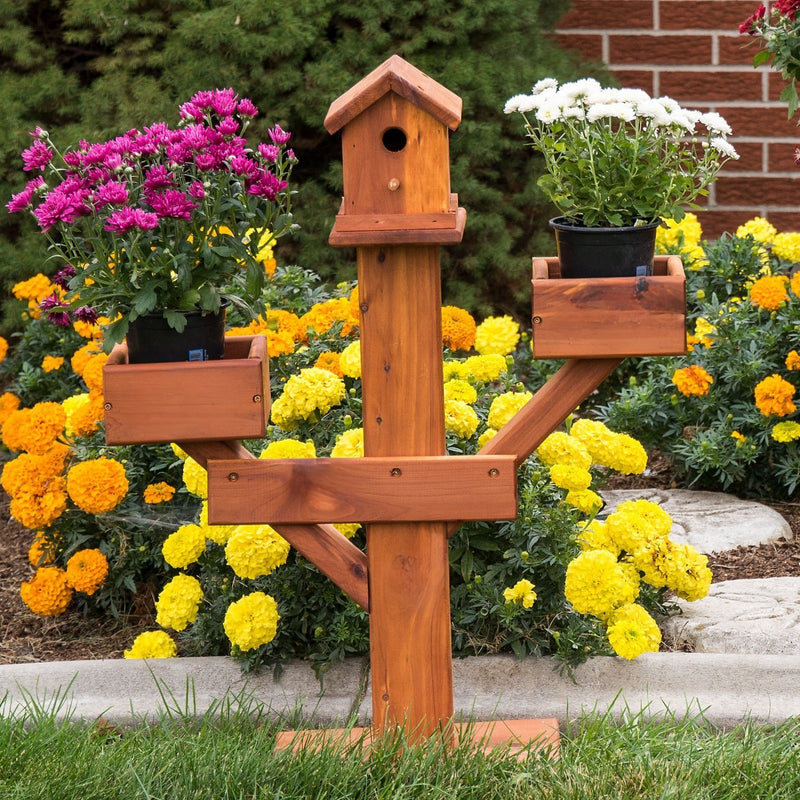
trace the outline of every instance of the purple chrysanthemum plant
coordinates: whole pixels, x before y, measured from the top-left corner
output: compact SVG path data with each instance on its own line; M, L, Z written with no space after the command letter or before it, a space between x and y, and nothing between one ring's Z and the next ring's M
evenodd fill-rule
M250 146L243 135L258 111L254 104L228 88L199 92L179 109L180 123L174 128L161 121L141 130L134 129L106 142L81 141L76 147L59 152L47 131L39 127L30 132L35 142L22 153L24 171L37 174L6 205L10 212L31 212L60 264L57 283L66 289L64 297L45 310L55 322L101 314L113 321L104 329L107 348L125 337L129 322L146 313L161 312L176 331L185 325L184 311L217 312L225 299L256 316L267 273L257 257L264 244L278 239L292 228L290 174L296 159L288 144L291 134L275 124L268 132L269 141Z

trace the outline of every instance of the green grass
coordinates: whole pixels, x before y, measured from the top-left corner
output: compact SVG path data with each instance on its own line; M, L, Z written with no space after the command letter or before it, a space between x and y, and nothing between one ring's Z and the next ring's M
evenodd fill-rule
M367 751L345 746L276 753L273 748L276 726L260 705L245 696L227 699L203 717L196 718L191 707L168 707L159 719L120 730L71 720L63 694L43 703L29 696L25 710L12 711L7 698L0 702L0 794L1 800L134 800L221 800L313 798L340 800L427 798L526 799L646 798L700 800L797 798L800 794L800 723L794 721L768 727L746 722L732 731L718 731L701 717L647 719L644 715L623 714L621 719L590 714L573 721L562 730L560 759L549 759L533 751L521 760L499 751L485 756L470 744L449 750L434 740L413 748L400 737L387 739Z

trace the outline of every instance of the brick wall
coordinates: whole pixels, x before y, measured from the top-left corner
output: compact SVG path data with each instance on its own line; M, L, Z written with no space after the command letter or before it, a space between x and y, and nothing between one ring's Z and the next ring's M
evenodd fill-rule
M796 119L788 120L786 105L778 99L784 84L779 75L766 65L754 70L751 60L759 48L753 37L738 35L738 26L755 10L760 0L573 0L572 8L558 23L556 36L561 46L579 51L587 59L604 61L623 86L641 88L655 96L669 95L686 107L719 111L733 128L732 142L741 158L729 163L712 186L703 211L699 213L705 236L715 237L756 215L767 217L780 231L800 231L800 168L793 163L794 149L800 145L800 131Z

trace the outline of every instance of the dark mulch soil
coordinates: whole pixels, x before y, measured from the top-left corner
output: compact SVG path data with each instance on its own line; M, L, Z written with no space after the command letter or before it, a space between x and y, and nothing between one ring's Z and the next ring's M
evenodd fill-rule
M33 571L28 562L27 554L33 535L9 517L7 497L0 492L0 664L112 658L120 658L140 631L155 629L152 606L142 609L142 614L118 621L106 618L86 618L78 611L72 610L57 618L41 618L34 615L22 603L19 593L20 582L29 578ZM716 581L747 578L800 576L800 502L785 503L762 501L782 514L792 527L792 538L767 545L740 548L720 554L712 554L708 560ZM640 476L614 476L607 488L673 488L665 461L656 457L652 459L647 474Z

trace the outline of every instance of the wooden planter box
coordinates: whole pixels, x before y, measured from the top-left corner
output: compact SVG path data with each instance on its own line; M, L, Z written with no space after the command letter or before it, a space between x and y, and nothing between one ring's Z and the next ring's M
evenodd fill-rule
M631 356L677 355L686 353L685 312L685 275L680 257L675 256L656 256L653 276L643 277L588 279L561 279L558 258L533 258L533 341L534 359L573 358L621 358Z
M225 337L225 359L200 362L170 362L146 364L127 364L127 345L115 345L104 368L105 424L107 443L111 445L200 441L222 439L259 438L264 436L270 409L269 376L266 336Z

